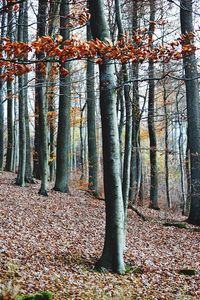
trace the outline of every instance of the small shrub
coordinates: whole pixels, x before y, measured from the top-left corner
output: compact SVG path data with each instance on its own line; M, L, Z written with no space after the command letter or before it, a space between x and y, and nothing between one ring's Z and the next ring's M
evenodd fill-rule
M53 295L52 293L48 291L45 291L43 292L32 294L18 296L17 300L51 300L53 299Z

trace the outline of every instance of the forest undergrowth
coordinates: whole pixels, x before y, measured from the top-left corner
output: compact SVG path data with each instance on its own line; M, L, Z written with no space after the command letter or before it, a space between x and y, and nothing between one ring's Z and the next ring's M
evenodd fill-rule
M149 217L148 221L144 221L132 210L128 211L127 243L125 258L127 265L127 271L125 275L118 275L106 272L99 273L94 270L94 263L102 253L105 221L104 202L94 198L84 191L75 189L68 195L50 190L48 198L38 195L38 183L30 185L24 189L15 185L15 175L3 171L0 176L0 290L9 285L19 289L19 294L31 293L48 290L54 292L54 299L62 300L67 299L153 299L177 299L181 300L200 299L200 232L193 226L187 224L185 229L172 226L164 226L163 223L173 220L184 221L184 217L169 210L153 211L145 207L138 208L145 216ZM194 275L190 276L180 272L186 269L194 270Z

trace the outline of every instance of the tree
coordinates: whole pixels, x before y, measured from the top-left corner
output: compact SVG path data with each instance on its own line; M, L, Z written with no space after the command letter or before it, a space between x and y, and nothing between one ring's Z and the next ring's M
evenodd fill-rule
M191 206L188 221L190 224L200 225L200 120L199 85L197 77L198 77L196 58L194 53L187 53L187 47L190 47L193 42L193 37L192 39L194 28L193 29L192 10L192 1L188 0L182 0L180 7L181 33L187 37L184 39L183 48L183 64L185 72L186 99L187 105L188 132L188 140L190 152L191 176ZM186 50L184 54L184 49Z
M95 78L94 65L94 61L91 61L91 59L88 59L87 62L87 75L86 73L87 79L87 120L88 142L88 157L89 179L89 189L95 194L93 195L98 195L98 178L97 180L98 172L98 161L97 157L96 134L96 107L95 84ZM88 23L87 28L87 40L90 40L92 38L90 25Z
M19 163L18 174L16 182L16 184L21 186L25 186L25 181L26 161L26 132L25 111L26 105L25 101L26 99L24 93L24 75L20 75L18 79L18 83L19 107ZM25 7L25 2L21 3L19 8L18 25L18 39L19 43L24 41L23 31L23 27Z
M124 159L123 170L122 189L124 206L124 210L125 220L126 218L129 198L130 178L130 167L131 159L132 127L132 112L131 107L130 90L129 77L128 68L127 64L122 64L122 72L124 87L124 93L125 103L126 115L125 136L125 142ZM121 3L119 0L115 0L116 21L118 30L118 37L119 39L123 38L124 34L123 26L122 24L121 7Z
M150 149L150 166L151 170L150 189L150 208L157 209L158 209L158 199L157 201L158 193L158 184L157 163L157 153L156 149L157 147L156 136L154 120L155 114L154 115L155 89L155 83L153 79L154 77L154 63L152 59L150 59L149 62L149 69L148 67L149 75L149 92L148 113L148 127L149 131ZM155 6L155 2L154 0L150 0L150 20L149 33L150 47L154 46L153 45L153 36L155 28L155 13L156 9Z
M96 265L100 268L106 268L118 273L124 273L125 269L123 257L124 243L124 214L121 181L120 164L119 141L116 108L116 102L115 81L113 63L107 60L103 60L102 64L99 66L100 76L100 104L102 128L103 148L104 178L105 203L106 207L106 229L103 253ZM110 39L110 36L105 18L104 9L104 1L100 0L95 1L89 0L89 8L91 15L91 27L93 38L97 38L105 41Z
M44 64L39 62L36 65L36 84L35 91L36 103L36 107L38 104L39 122L39 143L37 146L37 150L39 153L39 160L40 164L41 186L39 192L42 195L47 196L48 174L48 141L47 136L48 132L47 127L47 106L46 89L45 85L46 81L46 69ZM48 0L40 0L39 3L37 21L37 33L38 37L43 37L46 33L45 29L46 25L47 15ZM42 53L37 54L37 58L40 62L44 58L44 53L40 52Z
M69 68L69 62L65 62L61 64L60 83L59 106L58 126L57 141L56 167L56 178L55 185L54 189L57 191L64 192L64 193L69 191L69 165L70 143L70 117L71 97L71 93L70 82L71 82L69 74L62 71L68 72ZM69 13L69 4L67 0L62 0L60 8L60 33L64 41L70 38L70 34L69 29L67 26L67 21L66 17Z
M3 96L3 86L4 82L1 76L3 72L3 68L1 66L0 71L0 170L3 169L4 157L4 113ZM2 13L1 24L1 39L5 36L6 22L6 13L4 12ZM3 2L3 7L5 4L5 0Z
M134 79L137 79L133 83L133 90L132 119L132 139L131 158L130 181L129 201L133 204L137 203L137 199L142 201L142 162L140 146L140 124L141 116L139 102L139 85L137 80L139 76L139 63L135 61L132 65L132 71ZM133 10L132 14L133 18L132 21L132 30L134 34L139 27L139 19L138 15L139 5L138 0L134 0L132 4L132 10Z
M13 156L14 150L14 139L13 120L13 93L12 82L13 81L9 80L7 82L7 146L6 161L5 170L8 171L12 171L14 155ZM10 38L11 42L13 39L13 12L11 11L8 12L7 21L8 26L7 29L7 33Z

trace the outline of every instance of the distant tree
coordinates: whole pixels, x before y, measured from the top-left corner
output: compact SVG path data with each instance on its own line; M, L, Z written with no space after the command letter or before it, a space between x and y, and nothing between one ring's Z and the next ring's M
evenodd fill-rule
M7 146L6 161L5 170L8 171L13 171L14 147L14 129L13 124L14 126L13 113L13 84L11 80L8 80L7 83ZM8 12L7 17L7 35L13 42L13 14L12 10Z
M36 107L38 106L38 123L39 127L35 128L39 131L39 138L36 151L38 152L39 156L39 161L41 182L41 186L39 192L42 195L47 196L48 176L49 172L48 171L48 141L47 118L47 105L46 88L45 83L46 85L46 75L45 66L38 63L36 66L36 85L35 89ZM37 38L44 36L46 33L47 10L48 6L48 0L39 0L38 6L37 27ZM44 57L44 53L37 53L37 58L40 62ZM35 133L38 134L38 132Z
M95 87L95 77L94 62L89 59L87 61L87 96L87 120L88 142L88 157L89 179L89 189L96 195L98 195L98 160L97 156L96 133L96 106L97 100L96 102ZM87 40L90 40L92 38L90 24L88 24L87 27Z
M26 105L25 100L27 100L24 93L24 75L22 75L18 77L18 83L19 113L19 162L18 173L16 181L16 184L21 186L25 186L25 182L26 160L26 130L25 113ZM17 38L19 42L24 42L23 27L25 7L25 2L22 2L19 7L18 25L17 32Z
M4 113L3 94L3 88L4 82L3 78L0 77L0 170L3 169L4 157L4 140L5 136L4 131ZM6 30L6 12L2 12L1 21L1 39L5 36ZM3 72L3 67L1 67L0 70L0 74L1 76ZM5 0L3 0L3 1L2 5L5 6Z
M150 208L157 209L158 209L158 182L157 159L157 147L156 134L154 121L155 115L154 109L155 101L155 81L153 80L155 72L154 69L154 63L152 59L150 59L149 62L149 69L148 67L149 75L149 91L148 114L148 127L149 131L150 149L150 167L151 171L150 186ZM151 0L150 1L150 20L149 33L150 47L153 47L153 36L155 28L155 14L156 10L155 3L157 1Z

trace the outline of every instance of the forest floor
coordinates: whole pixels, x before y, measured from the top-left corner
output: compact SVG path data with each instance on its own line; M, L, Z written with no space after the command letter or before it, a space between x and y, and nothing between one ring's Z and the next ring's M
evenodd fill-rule
M125 259L129 267L126 274L121 276L107 272L103 273L95 272L93 268L95 262L101 254L103 246L105 220L104 202L94 198L84 191L73 189L70 195L63 194L50 190L49 197L38 196L39 184L34 184L22 189L15 185L15 175L4 172L0 174L0 288L11 280L15 285L19 285L21 295L38 291L49 290L55 294L54 299L62 300L67 299L144 299L148 300L165 299L178 299L183 300L200 299L200 233L193 231L193 226L186 225L189 229L163 226L163 222L173 219L184 220L182 216L166 210L158 211L153 211L147 208L139 208L143 213L152 218L148 221L144 221L132 210L128 211L127 245ZM179 274L179 270L185 268L192 268L198 272L192 276Z

